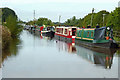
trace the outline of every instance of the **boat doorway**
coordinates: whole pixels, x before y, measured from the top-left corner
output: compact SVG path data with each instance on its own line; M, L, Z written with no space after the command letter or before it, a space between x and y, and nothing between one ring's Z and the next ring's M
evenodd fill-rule
M76 36L76 28L72 28L72 36Z

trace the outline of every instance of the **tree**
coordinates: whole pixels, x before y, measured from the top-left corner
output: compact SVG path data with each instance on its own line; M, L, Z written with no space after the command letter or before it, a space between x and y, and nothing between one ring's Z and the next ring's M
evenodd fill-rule
M94 15L93 21L93 25L96 26L96 24L99 24L99 26L103 26L103 14L105 14L104 19L104 24L106 24L107 20L106 22L107 17L109 14L110 13L105 10L103 10L99 12Z
M6 20L10 14L11 15L14 16L16 19L17 17L16 13L11 9L6 7L5 8L1 8L2 10L2 22L6 22Z
M107 26L111 26L112 25L114 29L115 30L119 30L120 32L120 7L118 8L117 8L112 12L110 13L107 19Z
M0 9L0 26L2 23L2 9Z
M39 18L38 20L34 21L30 21L26 24L34 25L34 23L40 26L46 25L51 26L53 25L53 23L50 19L46 18Z
M86 15L83 19L82 26L86 26L91 24L91 15L93 14L90 14Z
M67 20L65 23L65 25L69 26L73 26L77 25L78 21L74 15L72 18L68 19Z
M16 24L19 22L17 22L17 18L15 16L11 15L10 14L6 20L6 25L10 31L11 33L12 38L14 38L18 37L21 31L21 28L20 30L21 26Z

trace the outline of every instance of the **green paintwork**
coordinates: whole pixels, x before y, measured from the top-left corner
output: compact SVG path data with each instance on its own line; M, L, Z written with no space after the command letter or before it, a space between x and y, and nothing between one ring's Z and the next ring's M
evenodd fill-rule
M83 30L77 30L76 35L76 37L81 37L81 40L87 40L82 38L94 39L94 30L87 30L81 29ZM93 36L91 37L92 32L93 32ZM88 33L89 31L89 35L88 37ZM88 41L89 41L89 40L88 39ZM91 41L91 40L90 39L90 41Z
M76 34L76 38L74 39L79 40L93 43L106 43L110 41L105 39L101 40L94 40L95 29L87 29L89 30L85 29L77 29ZM88 37L88 33L89 31L89 35ZM93 32L93 37L92 35ZM81 39L80 40L80 38L81 38Z
M105 43L109 42L109 40L93 40L93 43Z
M76 38L74 39L78 40L91 43L94 42L92 40L88 40Z

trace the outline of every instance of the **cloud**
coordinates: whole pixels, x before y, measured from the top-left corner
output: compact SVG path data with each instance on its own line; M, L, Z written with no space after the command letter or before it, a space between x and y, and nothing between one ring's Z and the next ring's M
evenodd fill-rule
M112 11L116 6L117 8L118 2L120 0L0 0L0 3L2 3L2 6L0 4L0 8L1 7L8 7L14 10L21 19L24 20L32 19L33 17L33 10L36 10L36 16L37 18L41 16L43 16L49 18L54 21L57 21L58 20L58 16L61 15L62 15L62 17L63 21L73 16L74 15L79 17L77 18L83 17L88 13L90 13L92 8L94 7L95 8L97 12L104 9L110 11Z
M118 0L96 0L98 1L94 0L0 0L1 3L7 3L11 4L9 3L16 4L30 4L35 3L33 4L38 3L111 3L120 1Z

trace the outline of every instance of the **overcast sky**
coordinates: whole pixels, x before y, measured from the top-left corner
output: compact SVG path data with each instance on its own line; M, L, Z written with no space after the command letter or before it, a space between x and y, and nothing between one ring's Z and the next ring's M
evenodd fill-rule
M0 0L0 7L8 7L14 10L20 19L24 21L28 21L33 19L33 13L35 9L36 15L36 19L38 19L40 17L45 17L50 19L55 22L58 22L59 19L59 15L61 15L61 22L63 22L67 20L67 19L72 17L75 16L78 18L82 18L89 13L91 13L93 7L94 9L95 7L95 12L97 12L101 10L106 10L110 12L114 10L116 6L117 8L118 6L118 4L119 0Z

